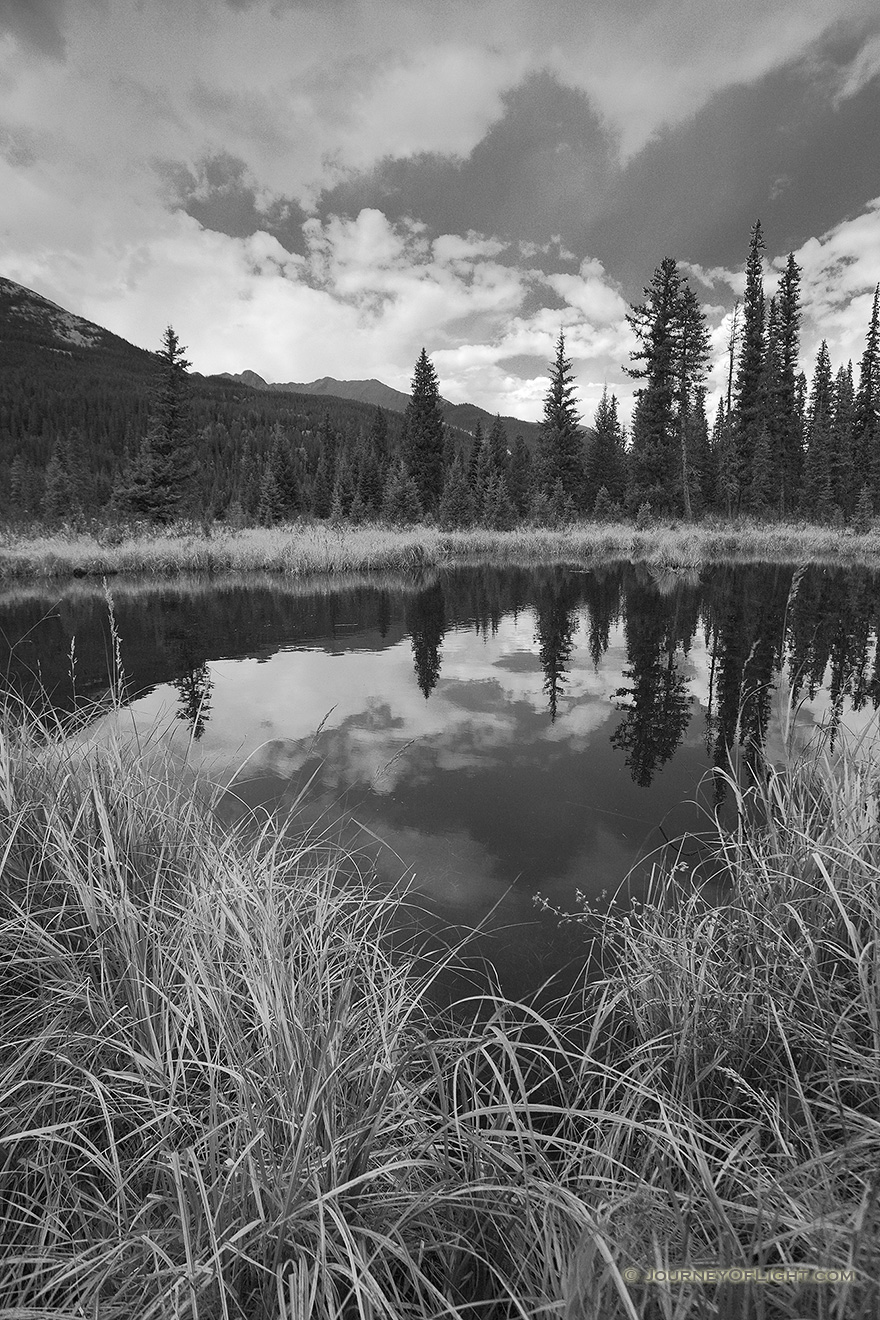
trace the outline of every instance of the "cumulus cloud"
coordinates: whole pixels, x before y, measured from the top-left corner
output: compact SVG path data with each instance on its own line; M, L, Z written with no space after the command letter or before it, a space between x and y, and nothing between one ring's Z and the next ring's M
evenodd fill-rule
M692 0L641 0L624 14L616 1L558 0L551 12L524 0L312 4L197 0L184 5L8 0L0 8L0 219L4 237L4 273L149 348L171 320L201 372L253 369L270 380L376 376L405 390L420 346L433 353L446 397L529 418L539 417L555 340L563 328L588 422L606 382L627 406L632 392L622 371L631 347L622 288L589 250L573 254L558 234L550 240L539 198L549 188L567 218L594 206L614 154L629 157L662 128L692 115L722 87L749 81L805 53L833 23L862 24L866 35L840 92L850 98L875 72L870 0L772 0L759 6L702 0L696 22ZM491 138L486 176L468 175L470 190L483 186L493 199L479 224L436 225L428 193L421 214L380 193L397 185L381 164L430 155L461 175ZM854 317L865 294L851 267L869 261L871 214L838 237L863 249L848 266L827 234L803 255L816 315L842 345L851 320L836 291L852 292ZM374 166L382 182L375 204L327 209L326 189L364 179ZM513 216L510 233L484 218ZM568 101L550 94L561 83L574 90ZM527 87L528 115L513 93ZM722 276L709 269L707 291ZM30 50L52 59L21 59ZM504 192L514 176L517 197Z

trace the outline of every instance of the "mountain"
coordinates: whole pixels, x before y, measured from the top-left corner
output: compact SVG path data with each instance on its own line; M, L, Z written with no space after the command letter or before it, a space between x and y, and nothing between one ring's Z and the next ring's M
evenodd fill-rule
M55 447L74 445L75 465L83 480L78 500L89 512L106 506L119 470L138 448L147 430L157 384L158 354L138 347L10 279L0 277L0 516L29 517L39 513L45 491L47 467ZM327 420L345 448L372 429L376 408L361 401L272 391L256 376L259 385L190 373L190 405L205 502L220 510L238 497L242 469L263 462L279 425L293 447L305 453L310 472L315 465L322 427ZM403 417L388 413L388 430L391 447L398 445Z
M326 396L359 401L399 413L404 411L410 399L410 395L394 389L375 379L365 380L339 380L328 376L308 383L268 383L255 372L248 370L237 374L222 373L223 378L243 383L255 388L308 395ZM454 404L442 399L444 417L449 425L473 435L478 419L484 432L492 426L494 415L474 404ZM538 424L503 415L502 420L511 448L518 435L522 435L531 446L536 443L540 428Z

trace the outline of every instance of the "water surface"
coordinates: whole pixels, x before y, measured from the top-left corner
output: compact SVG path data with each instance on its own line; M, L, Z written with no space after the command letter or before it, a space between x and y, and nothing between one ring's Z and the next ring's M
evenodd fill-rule
M554 907L575 912L582 901L601 906L637 863L686 830L702 831L725 786L712 772L741 744L781 751L780 709L794 701L805 733L822 719L864 728L880 697L876 657L880 582L864 570L721 565L683 576L623 563L596 569L457 569L417 580L378 578L309 585L264 576L200 583L114 585L113 604L131 701L126 719L152 729L217 782L232 784L221 805L229 820L260 810L283 811L305 794L297 825L312 824L361 849L384 883L409 877L412 894L430 914L422 929L489 923L474 952L491 958L507 993L523 995L564 965L570 978L585 961L586 932L534 904L538 892ZM19 687L36 673L56 706L65 710L105 689L111 645L106 600L80 585L50 597L21 587L0 600L6 671ZM632 884L638 890L648 869L642 864Z

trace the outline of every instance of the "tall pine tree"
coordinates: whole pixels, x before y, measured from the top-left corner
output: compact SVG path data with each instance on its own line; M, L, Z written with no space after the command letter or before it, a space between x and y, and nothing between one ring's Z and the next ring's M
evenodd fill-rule
M195 470L193 429L190 414L188 371L190 364L184 357L184 350L172 328L168 326L163 337L162 347L157 354L159 369L147 435L127 477L118 492L119 503L135 514L163 523L169 522L186 507Z
M582 509L584 496L584 467L583 442L580 421L574 399L575 391L572 362L566 357L564 335L561 330L556 347L556 355L550 371L550 383L545 399L539 439L540 470L540 484L545 494L553 501L556 488L560 485L576 511Z
M746 268L746 286L743 304L743 320L740 352L735 381L735 403L737 458L737 472L741 505L747 505L752 484L752 469L754 453L763 427L763 403L765 336L765 302L763 284L762 255L765 245L759 219L752 228Z
M444 469L443 465L445 428L437 378L434 368L423 346L416 364L412 382L412 394L405 413L406 425L406 447L404 456L407 469L415 484L423 514L430 515L436 512L443 489Z

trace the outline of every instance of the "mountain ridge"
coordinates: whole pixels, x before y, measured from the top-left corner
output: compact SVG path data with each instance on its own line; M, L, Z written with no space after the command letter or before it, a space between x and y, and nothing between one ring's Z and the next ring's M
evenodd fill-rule
M270 383L253 371L247 370L240 373L219 373L221 378L269 391L337 397L371 404L403 414L411 396L397 390L374 378L367 380L341 380L328 376L304 383L291 382ZM492 426L496 416L476 405L468 403L454 404L440 397L445 421L457 429L473 434L478 420L484 432ZM504 415L501 420L511 447L519 434L534 444L540 429L539 424Z

